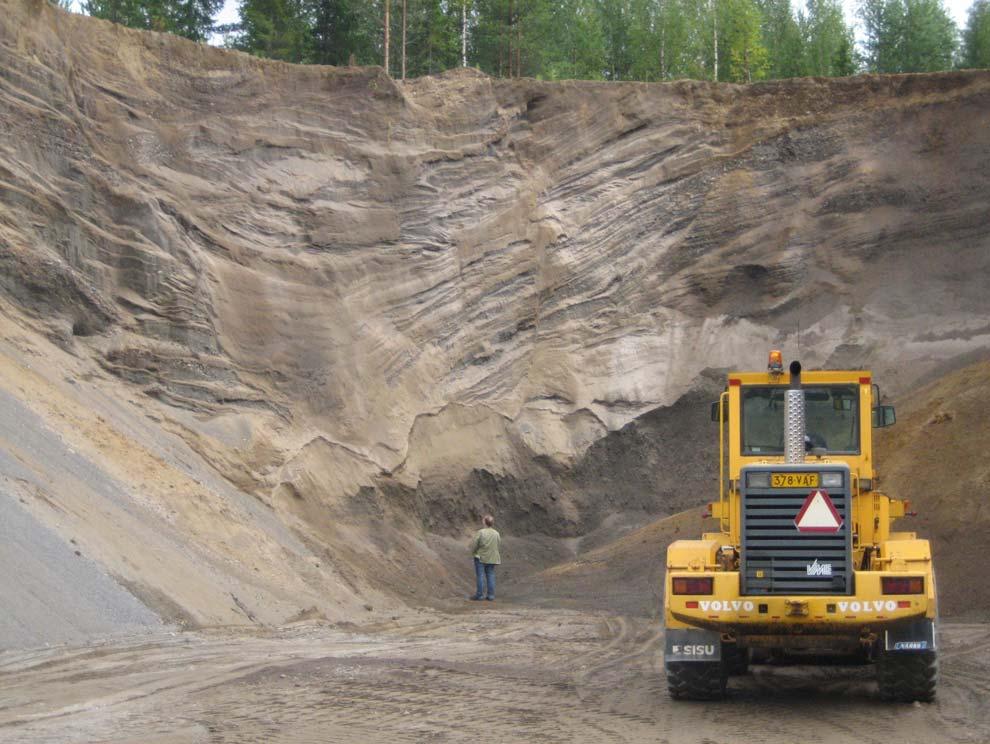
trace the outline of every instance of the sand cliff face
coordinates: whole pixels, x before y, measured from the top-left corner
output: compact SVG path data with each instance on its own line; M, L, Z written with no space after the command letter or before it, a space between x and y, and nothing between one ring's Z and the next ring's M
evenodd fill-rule
M608 471L600 442L638 417L713 384L705 369L761 366L771 345L811 366L866 366L893 392L986 351L990 250L986 208L990 185L990 73L790 81L745 87L688 82L660 85L495 81L469 69L398 85L376 68L307 68L269 62L59 12L40 0L3 0L0 27L0 285L6 315L138 398L167 431L294 528L317 542L343 526L410 518L415 528L453 535L483 508L499 508L519 530L576 535L602 513L569 474L591 462ZM671 509L656 493L643 493L629 505L655 512Z

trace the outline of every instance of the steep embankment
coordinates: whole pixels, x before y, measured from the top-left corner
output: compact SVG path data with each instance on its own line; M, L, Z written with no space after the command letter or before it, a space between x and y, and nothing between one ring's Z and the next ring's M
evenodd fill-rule
M951 373L897 400L897 425L883 431L878 442L878 466L883 474L882 486L889 494L908 499L919 516L899 521L898 529L916 531L920 536L932 539L940 597L940 610L946 615L984 621L990 616L990 593L980 578L979 557L986 549L990 532L990 463L987 446L990 426L990 363L982 362Z
M895 391L988 348L985 289L990 271L985 205L990 188L990 74L975 73L796 81L745 87L689 82L659 85L495 81L468 69L399 86L377 69L295 68L64 13L39 0L0 0L0 299L5 320L3 389L38 417L37 427L87 458L85 468L63 470L55 454L27 453L35 481L21 476L8 490L43 489L31 515L66 538L85 533L90 556L169 617L208 623L281 620L309 609L343 617L388 603L392 591L455 594L445 568L462 549L457 540L482 510L496 508L508 533L574 537L613 511L668 513L694 501L692 480L671 478L670 453L697 452L677 467L706 475L707 447L678 447L677 407L701 400L714 383L704 369L761 365L770 344L807 365L869 365ZM562 544L535 539L517 547L535 563L560 553ZM87 467L112 477L114 489L93 487ZM640 424L668 439L637 439Z

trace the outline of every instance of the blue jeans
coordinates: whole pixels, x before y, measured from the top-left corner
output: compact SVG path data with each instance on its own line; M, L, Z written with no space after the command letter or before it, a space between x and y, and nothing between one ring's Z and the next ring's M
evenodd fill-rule
M495 572L496 564L489 564L483 563L475 556L474 561L476 576L476 597L481 598L486 596L485 589L485 583L487 583L487 599L494 599L496 585Z

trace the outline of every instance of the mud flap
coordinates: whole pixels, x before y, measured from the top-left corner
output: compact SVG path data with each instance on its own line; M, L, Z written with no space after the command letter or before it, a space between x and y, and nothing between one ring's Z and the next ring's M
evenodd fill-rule
M721 660L721 636L719 632L699 629L667 629L665 633L665 652L664 659L665 663L676 662L717 662Z
M933 620L923 618L894 626L884 632L884 650L890 652L932 652L936 650L935 627Z

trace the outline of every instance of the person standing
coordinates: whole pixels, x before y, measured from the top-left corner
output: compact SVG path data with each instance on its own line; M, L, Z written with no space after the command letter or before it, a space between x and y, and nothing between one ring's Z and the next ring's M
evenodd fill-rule
M483 526L475 535L471 545L471 551L473 555L476 577L476 593L469 599L494 601L496 584L495 573L495 567L500 564L500 534L493 527L495 518L491 515L484 515L483 520Z

